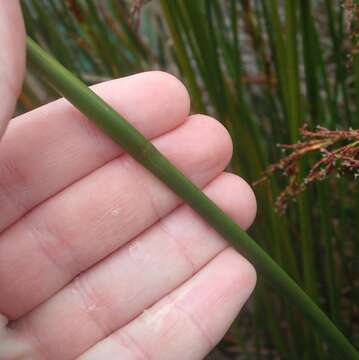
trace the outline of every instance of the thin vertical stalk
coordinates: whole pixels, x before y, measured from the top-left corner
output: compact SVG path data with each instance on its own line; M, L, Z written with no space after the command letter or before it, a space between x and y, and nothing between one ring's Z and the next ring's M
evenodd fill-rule
M331 234L332 229L331 224L329 220L330 213L328 201L328 189L326 184L321 184L317 187L318 189L319 203L321 209L326 209L326 211L320 211L320 223L321 237L325 240L323 241L324 249L324 261L326 284L328 291L329 304L330 312L332 318L335 324L339 325L341 323L339 320L339 300L338 293L339 295L339 290L337 286L337 281L334 273L336 268L334 258L334 251L332 243Z
M325 5L329 21L329 30L331 35L333 46L333 53L335 62L336 70L336 80L334 90L334 96L338 107L340 92L342 93L344 109L344 113L346 118L347 123L350 124L351 120L351 112L350 112L348 95L346 83L345 62L345 57L343 53L343 47L342 47L344 31L343 28L343 7L341 6L337 7L334 5L332 0L325 0ZM339 8L339 14L336 14L335 8Z
M302 35L303 52L305 73L305 78L308 97L308 105L311 118L311 124L317 124L322 112L321 105L321 99L318 84L317 72L318 64L318 51L313 40L313 36L315 31L311 10L310 0L302 0L300 3L300 15Z
M179 31L176 18L172 17L170 9L170 3L166 0L161 0L161 6L168 25L169 29L174 40L174 45L177 57L181 67L186 76L192 97L195 109L199 112L205 112L205 107L202 99L202 95L200 91L197 83L196 76L191 66L189 58L183 41L181 33Z
M298 23L296 11L298 7L297 0L286 0L285 3L286 27L287 32L286 51L286 68L285 66L287 84L288 96L287 100L288 102L288 110L289 132L292 143L296 142L299 135L298 131L301 121L299 81L298 66L298 56L297 41Z

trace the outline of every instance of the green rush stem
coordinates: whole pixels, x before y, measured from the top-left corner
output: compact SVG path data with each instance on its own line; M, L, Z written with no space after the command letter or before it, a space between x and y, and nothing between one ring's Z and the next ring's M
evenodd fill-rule
M87 10L87 14L92 24L89 28L89 32L91 33L94 40L102 56L107 58L108 63L108 67L112 76L119 76L122 67L122 63L120 60L118 52L113 43L110 37L109 31L107 31L103 23L100 18L98 11L92 0L86 1L85 9Z
M316 30L311 11L311 0L302 0L300 3L300 14L302 34L303 55L304 61L305 76L308 99L309 112L311 116L311 124L314 125L318 124L318 121L321 114L321 100L317 77L318 61L318 48L313 39Z
M298 2L291 0L285 0L285 23L287 32L286 41L286 48L285 55L287 63L287 70L286 75L288 95L287 100L289 132L291 142L294 143L298 140L299 132L298 130L302 121L301 102L299 83L299 64L297 44L298 30L298 15L297 17ZM301 259L302 261L303 281L305 289L312 298L317 299L316 284L316 275L314 263L313 250L314 249L312 235L311 223L309 215L309 201L307 193L303 193L298 198L298 209L300 232L301 249L302 255ZM304 169L307 165L303 162L300 166L300 176L303 177Z
M106 103L70 72L45 52L32 40L28 37L27 42L28 55L32 64L40 69L45 79L76 107L139 162L161 180L172 190L185 201L199 214L220 234L245 255L268 281L272 283L279 293L288 301L297 306L329 344L346 359L359 360L359 354L346 338L335 326L324 313L310 298L291 278L257 243L203 193L151 144L146 138L111 107Z
M292 143L294 143L298 140L299 132L299 128L302 122L303 114L301 110L302 101L300 91L298 45L299 26L297 13L299 2L296 0L285 0L285 27L286 33L285 42L286 46L284 56L286 63L285 79L288 93L287 98L287 112L289 129L289 136ZM307 193L303 193L298 198L298 206L297 206L299 226L299 235L301 246L301 260L303 276L303 283L305 291L316 301L318 298L316 288L316 280L317 276L314 264L314 258L313 254L314 246L312 235L311 223L309 205L309 197ZM312 338L309 336L308 327L305 327L305 337L306 349L312 345ZM300 176L302 179L306 164L301 162L300 167ZM315 335L314 342L316 349L320 349L320 345L317 337ZM304 359L309 359L309 354L307 349L304 353ZM301 9L303 9L304 4L301 0ZM309 54L304 51L304 56ZM304 36L303 41L308 40ZM317 351L318 357L321 351ZM303 50L308 50L305 46Z
M161 0L161 7L168 26L170 32L174 41L174 47L178 60L181 69L185 75L188 80L188 84L193 100L194 106L196 111L201 112L205 112L205 107L200 90L197 83L196 75L193 70L191 66L190 60L188 56L185 44L181 33L178 28L178 22L176 18L171 15L171 3L165 0Z
M321 211L320 216L320 228L324 251L323 257L324 267L324 271L326 282L325 287L326 285L329 301L329 305L331 317L336 325L341 325L339 318L339 296L340 292L337 286L336 268L333 245L331 237L331 224L330 219L332 214L328 202L329 194L329 189L327 184L324 183L317 186L320 208L323 209L327 209L327 211Z
M285 0L285 8L287 37L285 54L286 60L286 76L288 95L287 102L288 110L289 130L290 138L293 143L297 141L298 137L298 131L301 122L300 99L299 80L297 40L297 36L298 28L296 10L298 7L296 0Z
M50 31L53 29L53 25L51 21L51 16L49 16L44 9L43 5L38 2L40 1L33 1L32 5L37 12L42 22L42 24L37 23L36 29L43 26L42 34L46 34L45 38L48 40L51 45L57 44L55 46L51 46L52 51L54 51L55 56L59 58L62 63L72 71L74 67L74 60L71 53L70 54L69 49L65 44L63 39L58 31ZM26 10L26 11L31 13L29 9L29 4L26 4L24 1L22 5Z
M338 107L339 97L339 93L341 89L342 93L342 97L344 110L345 117L346 115L347 126L351 126L351 112L349 106L349 102L347 89L346 78L345 59L343 51L344 35L343 12L344 10L342 6L337 6L333 4L333 0L325 0L325 5L328 17L329 23L329 31L332 39L333 47L333 52L334 62L336 65L336 78L334 90L334 97Z
M267 54L266 49L267 48L266 41L263 36L264 30L261 25L259 19L261 15L258 14L259 9L252 5L250 0L241 0L242 10L245 24L248 29L247 33L251 40L253 51L256 55L256 61L258 70L264 74L267 80L267 84L260 89L267 100L266 108L270 108L270 110L266 111L266 114L270 120L274 135L274 138L278 139L280 135L278 131L278 119L280 115L278 112L277 106L275 102L274 94L271 83L274 76L271 67L270 61ZM237 13L235 8L231 12L231 17L236 16ZM239 32L238 27L236 22L234 31ZM236 0L231 0L235 3L236 3ZM275 126L273 126L274 120L275 122Z

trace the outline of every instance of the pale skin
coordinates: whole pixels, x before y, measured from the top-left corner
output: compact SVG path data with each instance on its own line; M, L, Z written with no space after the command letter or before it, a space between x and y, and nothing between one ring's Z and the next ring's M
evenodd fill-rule
M123 152L66 101L62 99L20 116L9 123L23 79L25 58L24 29L18 1L1 2L0 21L0 134L0 303L0 359L122 359L202 359L221 339L249 297L255 285L256 275L253 266L231 247L187 206L160 182ZM228 133L218 121L205 115L189 115L190 101L186 90L179 80L168 74L160 72L147 72L97 85L93 89L113 106L143 133L178 167L243 228L248 228L254 220L256 209L255 197L249 185L238 176L224 172L231 156L232 144Z

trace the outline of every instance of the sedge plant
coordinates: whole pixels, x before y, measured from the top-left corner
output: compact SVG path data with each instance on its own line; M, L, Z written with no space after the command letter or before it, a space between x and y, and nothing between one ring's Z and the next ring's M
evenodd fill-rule
M49 83L59 92L140 163L154 174L196 211L200 215L219 233L248 258L256 267L261 274L289 301L299 309L310 321L329 344L342 356L346 359L359 360L359 354L355 349L324 313L280 266L245 232L187 178L167 159L140 133L118 113L61 65L48 55L28 37L27 44L27 49L30 60L38 69Z
M306 153L303 157L297 155L311 148L301 144L315 139L301 137L300 130L307 123L306 131L315 134L325 127L334 136L346 133L355 135L359 126L359 59L358 50L359 8L356 0L128 0L21 0L28 34L87 85L149 69L161 69L175 74L185 82L192 98L192 111L207 113L222 121L232 136L234 151L229 170L254 183L267 174L266 169L277 169L265 183L254 188L258 201L258 214L256 222L249 232L271 256L329 316L332 321L355 346L359 346L358 306L359 302L359 269L357 257L359 250L359 195L355 173L328 171L327 177L318 177L311 169L323 160L333 160L334 146ZM239 350L245 359L277 358L290 360L335 359L341 358L319 338L310 322L303 321L301 313L259 278L253 299L219 346L222 351L235 357ZM40 79L38 66L30 66L18 105L18 112L32 109L59 96L50 85ZM276 204L281 203L281 196L290 184L289 190L302 190L285 193L285 211L276 211ZM354 137L337 143L338 149L356 141ZM356 152L349 154L354 161L359 159ZM310 181L302 186L310 173ZM285 149L277 144L287 144Z

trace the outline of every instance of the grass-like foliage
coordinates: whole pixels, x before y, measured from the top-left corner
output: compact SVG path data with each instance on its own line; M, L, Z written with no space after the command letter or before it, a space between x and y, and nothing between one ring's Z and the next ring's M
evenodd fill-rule
M259 206L257 222L250 232L259 243L306 291L354 345L359 346L359 206L358 177L359 79L359 6L355 0L154 0L150 1L98 0L22 0L28 33L70 70L88 84L149 69L162 69L176 74L186 83L191 94L193 111L210 113L223 122L232 135L235 147L230 169L253 183L265 176L269 180L255 188ZM304 321L300 312L285 301L260 281L253 300L248 306L248 311L233 326L221 345L224 352L236 354L240 352L245 359L339 359L328 344L321 340L310 323ZM52 89L39 82L37 70L30 67L19 103L19 111L29 110L57 96ZM285 211L275 212L277 200Z

